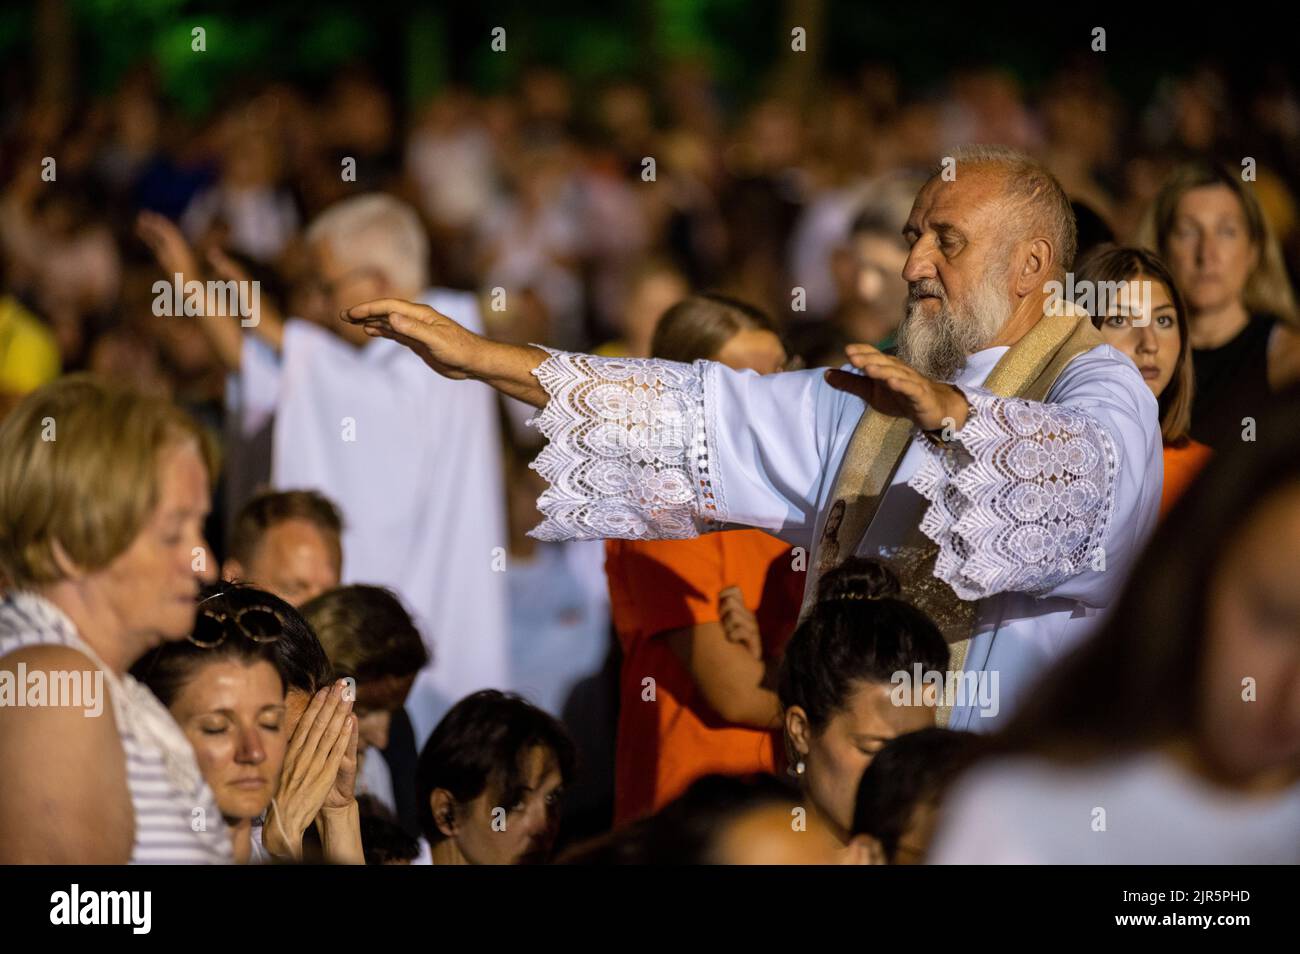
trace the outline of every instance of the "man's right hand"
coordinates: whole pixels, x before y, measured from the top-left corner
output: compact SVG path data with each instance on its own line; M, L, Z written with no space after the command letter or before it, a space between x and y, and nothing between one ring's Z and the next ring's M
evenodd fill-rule
M343 321L361 325L369 336L390 338L413 350L431 369L448 378L461 379L472 377L473 352L487 341L428 306L398 299L378 299L354 306L341 313Z
M475 379L486 383L507 395L539 407L544 406L549 398L532 373L548 356L538 348L496 342L474 333L428 306L398 299L378 299L353 306L340 314L344 321L362 326L368 336L389 338L411 349L435 372L450 379Z

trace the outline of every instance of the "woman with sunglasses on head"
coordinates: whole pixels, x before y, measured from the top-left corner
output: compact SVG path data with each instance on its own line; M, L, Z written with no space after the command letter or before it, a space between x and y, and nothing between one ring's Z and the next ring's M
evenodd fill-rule
M27 396L0 425L0 575L8 589L0 599L0 671L26 676L24 681L90 690L90 698L41 699L42 704L0 706L0 762L6 769L0 790L0 863L120 864L125 863L230 863L230 839L188 741L156 698L127 673L132 664L154 646L183 639L192 631L199 586L193 563L205 550L202 527L209 505L212 455L202 430L172 404L77 375L61 379ZM206 826L192 823L202 812Z
M193 632L187 640L161 646L141 660L133 671L167 707L194 748L201 769L232 834L235 860L240 863L269 861L272 855L300 859L302 833L324 810L341 775L348 779L347 794L355 812L350 783L355 778L357 727L350 699L341 683L325 687L312 696L296 727L290 726L286 695L292 674L283 663L283 647L293 626L306 627L295 609L270 593L251 587L223 583L204 591ZM360 857L359 818L353 817L356 839L348 838L346 817L340 825L321 824L326 859L345 863L355 860L339 848L350 843Z

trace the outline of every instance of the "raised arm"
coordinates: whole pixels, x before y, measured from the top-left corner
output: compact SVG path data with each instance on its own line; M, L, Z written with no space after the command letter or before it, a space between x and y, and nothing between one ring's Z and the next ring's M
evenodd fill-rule
M469 379L483 381L503 393L539 408L548 402L548 394L533 375L547 357L546 351L533 347L502 343L474 333L428 306L398 299L379 299L354 306L341 313L342 320L363 326L367 335L395 340L411 349L433 370L444 377L460 380Z
M260 292L252 301L253 310L248 323L251 332L277 352L282 351L284 335L284 317L272 301L263 301ZM241 308L249 304L245 297L245 290L250 288L251 278L241 265L220 249L212 249L207 258L212 272L225 282L234 282L241 298ZM234 316L213 316L219 318L230 318L216 323L231 326L235 324ZM243 327L245 320L241 313L238 324Z
M242 328L246 320L251 332L279 352L283 339L283 318L272 303L262 301L260 294L250 302L246 296L250 285L250 277L234 260L219 250L213 250L208 257L209 270L224 283L232 283L241 305L253 304L256 310L245 320L241 315L221 313L232 301L227 295L205 294L204 315L196 317L200 328L222 365L229 371L238 371L241 365ZM182 285L189 281L204 281L205 273L191 247L175 223L154 212L142 211L137 218L136 234L149 246L170 283L177 275Z
M136 233L150 249L162 269L169 284L175 280L183 283L203 280L202 270L193 250L174 222L157 213L142 210L137 217ZM239 327L235 322L222 320L214 321L199 319L199 326L218 359L228 371L238 370L240 363L241 340Z
M343 312L343 319L364 326L368 335L391 338L411 348L436 372L450 378L479 380L543 410L533 422L549 442L532 466L551 484L537 503L547 520L531 534L538 539L679 539L731 525L759 527L799 545L809 546L821 493L863 404L852 396L829 386L819 370L762 376L704 360L689 364L656 359L607 358L499 343L472 333L426 306L390 299L365 303Z

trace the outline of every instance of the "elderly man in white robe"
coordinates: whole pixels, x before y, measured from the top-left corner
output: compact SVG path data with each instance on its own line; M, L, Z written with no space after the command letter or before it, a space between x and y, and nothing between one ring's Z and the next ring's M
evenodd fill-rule
M552 483L538 503L547 520L533 533L544 539L600 537L677 538L739 525L764 528L808 554L805 610L816 597L816 577L854 552L890 562L902 580L905 595L933 616L953 646L953 673L898 675L901 701L919 701L930 684L942 690L939 720L956 729L990 730L1004 720L1044 666L1084 635L1118 592L1156 518L1163 473L1157 404L1131 361L1103 342L1087 316L1056 295L1076 252L1075 222L1063 190L1041 165L1009 149L978 147L961 151L919 191L904 232L911 249L903 271L910 293L896 357L862 344L849 346L846 369L759 375L708 362L608 359L491 342L424 306L383 299L348 309L343 319L409 346L444 377L476 379L543 409L535 421L550 442L534 465Z
M197 319L230 376L226 397L240 461L226 477L241 490L236 506L266 477L276 489L317 489L338 503L344 517L342 582L380 584L394 589L415 617L433 660L417 679L406 705L418 747L456 700L477 689L510 686L506 586L495 557L508 545L497 404L490 392L458 386L430 374L409 351L332 320L340 307L386 295L416 298L474 330L481 327L476 295L428 286L428 238L415 210L392 196L376 193L343 200L320 213L304 233L319 316L283 318L264 299L251 323L207 317ZM137 228L168 274L199 278L200 264L175 226L160 216L143 212ZM207 265L219 278L237 282L249 280L229 257L214 251ZM269 475L252 451L269 434Z

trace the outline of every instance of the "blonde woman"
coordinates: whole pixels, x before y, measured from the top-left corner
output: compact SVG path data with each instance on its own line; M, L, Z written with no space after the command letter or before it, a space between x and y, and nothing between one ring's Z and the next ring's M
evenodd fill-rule
M202 531L210 500L211 455L199 427L174 405L102 384L88 377L69 376L25 397L0 427L0 573L9 587L0 600L0 670L51 691L0 707L0 762L6 769L0 791L0 863L230 863L231 838L189 742L157 699L127 673L133 663L156 645L185 638L193 628L199 583L194 567L206 552Z
M1167 179L1146 217L1138 235L1139 243L1157 251L1166 262L1187 303L1196 392L1192 413L1191 437L1215 448L1240 441L1248 419L1258 420L1270 403L1270 396L1300 376L1300 338L1295 299L1285 272L1280 247L1251 187L1230 171L1204 161L1181 166Z

